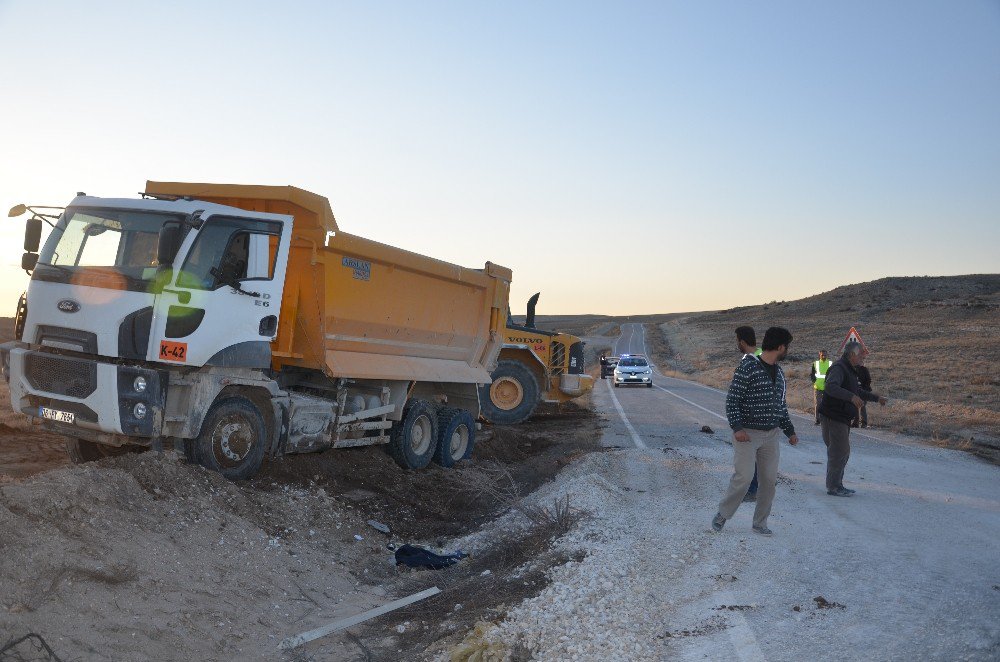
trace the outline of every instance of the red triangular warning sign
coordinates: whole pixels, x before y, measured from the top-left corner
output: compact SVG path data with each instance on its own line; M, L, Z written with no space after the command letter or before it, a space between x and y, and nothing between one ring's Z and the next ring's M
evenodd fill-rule
M867 354L869 351L867 347L855 327L851 327L851 328L841 345L840 353L843 353L845 346L849 341L853 340L861 344L863 352Z

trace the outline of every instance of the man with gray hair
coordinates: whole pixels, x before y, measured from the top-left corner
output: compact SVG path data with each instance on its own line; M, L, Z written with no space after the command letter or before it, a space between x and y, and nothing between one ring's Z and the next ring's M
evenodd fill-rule
M843 486L843 476L850 454L850 431L851 423L865 402L878 402L883 406L887 403L885 398L861 387L856 368L862 358L863 346L855 341L850 341L845 346L843 356L830 367L826 374L823 395L819 411L823 439L828 451L826 486L830 496L849 497L856 492Z

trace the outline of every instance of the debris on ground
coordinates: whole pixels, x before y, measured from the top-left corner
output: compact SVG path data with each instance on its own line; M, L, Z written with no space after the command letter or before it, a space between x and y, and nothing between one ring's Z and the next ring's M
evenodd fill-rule
M450 554L438 554L419 546L404 544L395 550L395 559L396 565L405 565L412 568L421 568L438 570L452 566L460 560L469 556L460 550Z
M48 662L62 662L61 658L57 655L43 637L36 633L32 632L18 638L9 640L0 647L0 660L9 660L13 661L26 660L36 660Z
M390 527L377 521L373 519L368 519L367 524L376 530L387 535L391 533Z
M346 618L342 618L322 626L284 640L278 645L281 650L288 650L317 639L372 619L387 613L425 599L441 592L439 588L435 586L406 597ZM397 632L404 633L408 622L397 626Z
M836 602L832 602L827 600L821 595L813 598L813 600L816 604L818 609L830 609L835 608L844 609L847 607L844 605Z
M710 434L714 434L714 430L709 426L707 425L703 425L700 430L703 433Z

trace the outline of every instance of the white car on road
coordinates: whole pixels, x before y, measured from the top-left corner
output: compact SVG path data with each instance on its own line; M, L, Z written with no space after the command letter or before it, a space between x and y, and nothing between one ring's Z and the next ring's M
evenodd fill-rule
M647 360L643 355L633 354L626 354L621 356L619 361L614 370L613 383L615 387L623 385L634 384L642 385L652 388L652 369Z

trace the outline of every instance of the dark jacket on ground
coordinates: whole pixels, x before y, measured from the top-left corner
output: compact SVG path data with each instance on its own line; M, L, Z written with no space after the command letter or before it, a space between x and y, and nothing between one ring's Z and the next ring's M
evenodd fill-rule
M823 397L819 407L819 414L836 421L850 425L852 420L858 416L858 410L851 401L852 395L858 395L863 401L875 402L879 399L877 395L861 387L856 369L847 359L841 358L831 366L827 373Z
M789 416L785 399L785 378L781 367L776 365L776 377L774 383L759 358L747 355L741 361L734 374L726 399L726 411L729 424L734 432L747 428L755 430L770 430L779 426L787 436L791 437L795 432Z

